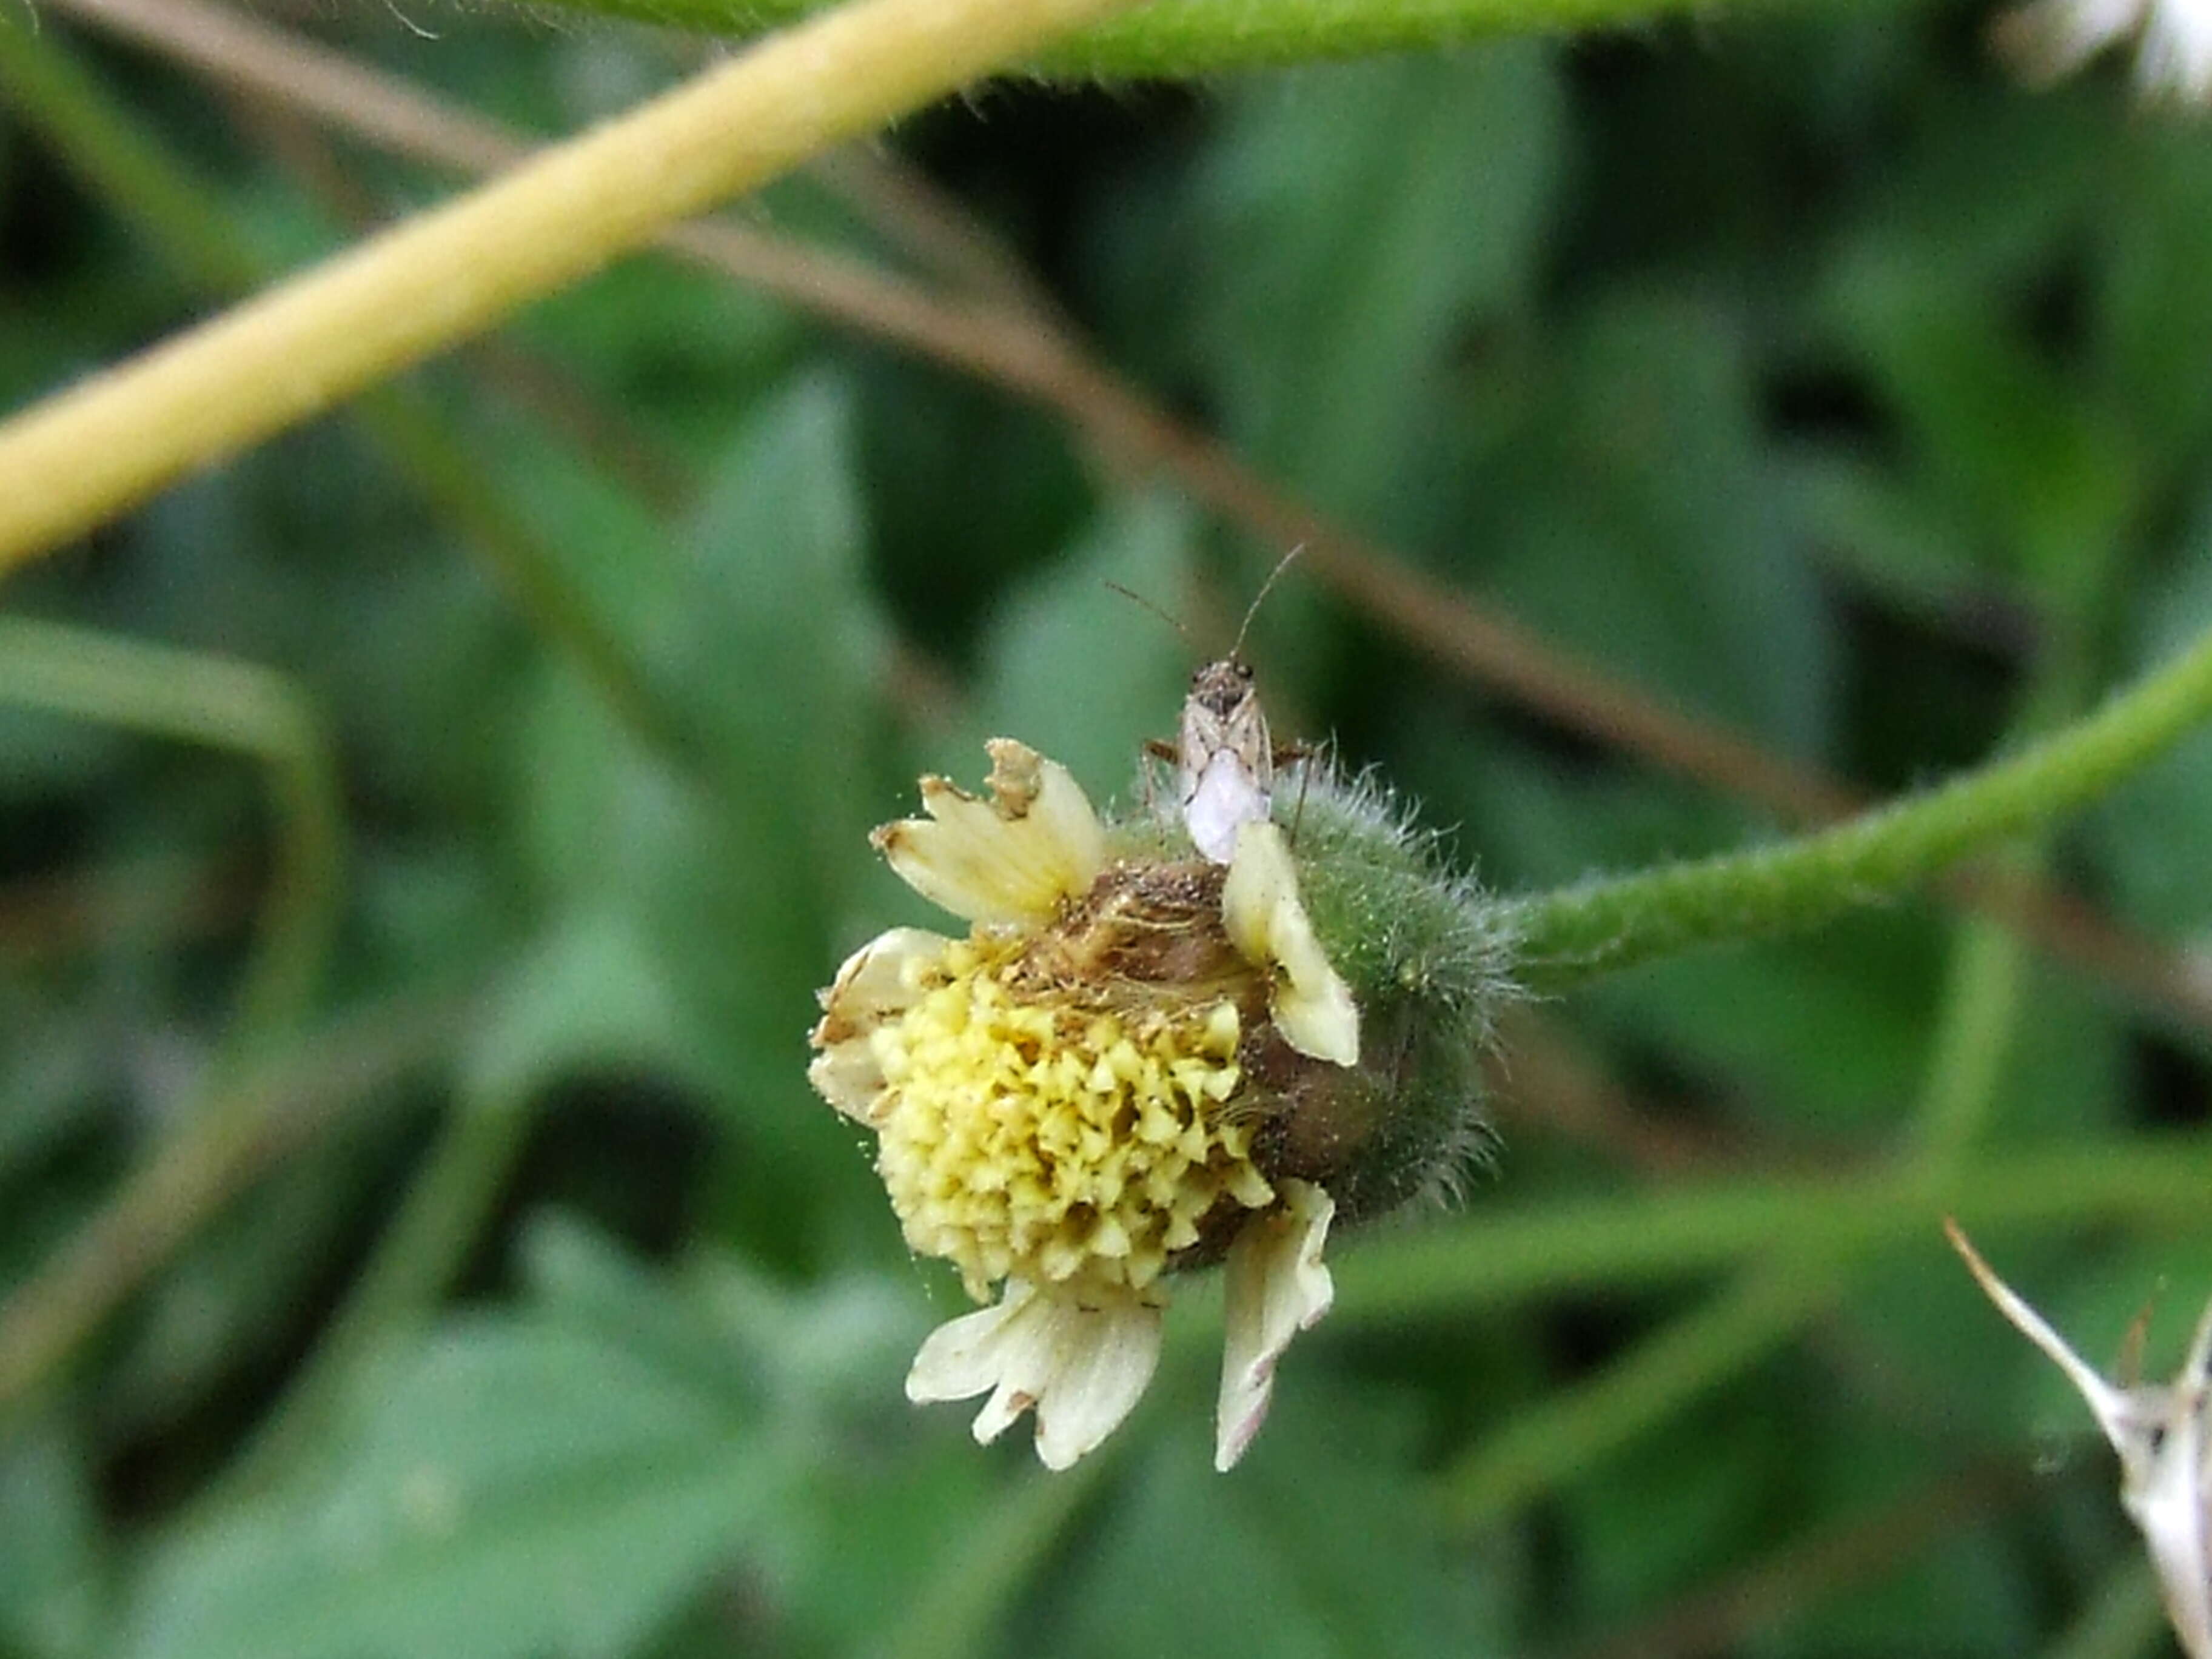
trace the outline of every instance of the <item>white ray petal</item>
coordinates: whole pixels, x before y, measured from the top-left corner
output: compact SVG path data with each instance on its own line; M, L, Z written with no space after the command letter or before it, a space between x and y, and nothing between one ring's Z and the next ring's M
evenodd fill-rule
M1324 1316L1333 1304L1333 1279L1322 1257L1335 1203L1324 1190L1310 1182L1291 1179L1281 1182L1282 1206L1248 1221L1231 1246L1225 1267L1225 1339L1217 1417L1216 1468L1225 1473L1241 1458L1264 1421L1271 1401L1273 1371L1290 1340Z

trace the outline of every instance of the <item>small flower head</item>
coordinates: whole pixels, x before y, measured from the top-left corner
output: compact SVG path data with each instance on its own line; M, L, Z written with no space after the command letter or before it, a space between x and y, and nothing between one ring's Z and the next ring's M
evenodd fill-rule
M829 1103L876 1133L876 1164L911 1248L951 1262L982 1309L940 1327L918 1355L907 1387L917 1401L989 1395L974 1431L987 1441L1034 1409L1039 1456L1060 1468L1092 1448L1132 1409L1156 1363L1170 1280L1178 1273L1224 1263L1229 1309L1216 1461L1224 1469L1242 1455L1265 1414L1277 1358L1328 1308L1332 1285L1321 1254L1331 1225L1364 1218L1443 1182L1480 1134L1475 1063L1502 942L1371 795L1317 776L1296 840L1275 820L1243 823L1225 866L1199 853L1175 813L1103 823L1066 771L1017 743L998 739L986 797L926 779L924 818L886 825L875 842L916 890L974 924L964 939L895 928L854 952L824 993L810 1078ZM1404 912L1402 883L1417 871L1459 921L1457 955L1446 963ZM1425 999L1452 1029L1438 1039L1412 1012Z
M2190 1659L2212 1659L2212 1306L2208 1306L2197 1327L2180 1374L2172 1384L2120 1389L2085 1363L2037 1312L1996 1276L1954 1222L1945 1223L1949 1239L1999 1311L2058 1366L2082 1396L2121 1461L2123 1505L2144 1537L2176 1634Z
M2139 40L2136 67L2137 82L2145 95L2202 104L2212 96L2212 0L2031 0L2031 3L2000 17L1992 34L1996 46L2033 82L2049 82L2073 72L2108 47L2130 39Z

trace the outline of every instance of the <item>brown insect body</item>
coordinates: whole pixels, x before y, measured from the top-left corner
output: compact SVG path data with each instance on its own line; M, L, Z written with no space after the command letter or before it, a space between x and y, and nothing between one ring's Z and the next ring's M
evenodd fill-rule
M1238 828L1246 822L1265 822L1271 814L1275 755L1249 665L1233 656L1206 664L1194 673L1183 708L1176 751L1177 803L1194 845L1209 861L1225 865L1233 855Z
M1295 547L1279 561L1248 609L1228 655L1204 664L1192 676L1174 744L1148 741L1146 752L1174 764L1176 805L1194 845L1209 862L1225 866L1233 859L1238 831L1245 823L1264 823L1271 817L1274 775L1283 764L1305 752L1295 745L1279 750L1273 744L1249 666L1240 655L1245 632L1276 581L1303 550ZM1133 597L1183 631L1174 618L1133 593Z

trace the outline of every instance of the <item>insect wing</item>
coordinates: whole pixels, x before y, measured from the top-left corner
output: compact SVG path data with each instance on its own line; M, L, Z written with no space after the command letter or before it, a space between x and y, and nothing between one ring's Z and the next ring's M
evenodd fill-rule
M1216 864L1227 864L1233 855L1238 828L1246 822L1267 822L1272 811L1272 742L1249 667L1232 657L1206 665L1194 675L1181 720L1177 758L1177 797L1187 830L1201 854Z

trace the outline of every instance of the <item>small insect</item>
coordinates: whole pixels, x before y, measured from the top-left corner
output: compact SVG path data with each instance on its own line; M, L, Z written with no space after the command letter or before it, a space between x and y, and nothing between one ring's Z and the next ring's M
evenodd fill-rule
M2143 1534L2174 1631L2188 1659L2212 1659L2212 1305L2200 1319L2179 1376L2170 1384L2122 1388L2110 1382L2081 1359L2037 1312L1995 1275L1955 1224L1946 1218L1946 1235L2001 1313L2053 1361L2081 1395L2122 1462L2122 1504Z
M1226 866L1233 857L1239 828L1245 823L1266 823L1271 815L1276 771L1306 753L1298 744L1275 745L1255 685L1253 669L1240 656L1245 633L1277 580L1304 549L1294 548L1279 561L1251 603L1228 653L1196 669L1184 702L1176 742L1147 741L1147 754L1175 764L1176 802L1194 847L1211 862Z

